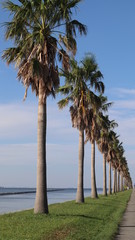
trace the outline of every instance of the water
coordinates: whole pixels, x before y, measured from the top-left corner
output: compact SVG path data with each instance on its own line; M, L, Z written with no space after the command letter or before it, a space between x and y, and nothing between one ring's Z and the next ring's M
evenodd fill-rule
M5 195L0 195L0 214L1 214L18 211L23 210L30 209L34 207L35 197L35 189L33 188L29 189L31 188L0 188L0 194L5 193L18 193L20 194ZM76 198L76 189L49 189L48 196L48 203L50 204L63 202L73 200ZM85 197L90 196L90 189L85 189L84 192ZM98 193L102 193L102 189L98 189ZM21 194L23 192L31 192L29 193L25 193Z

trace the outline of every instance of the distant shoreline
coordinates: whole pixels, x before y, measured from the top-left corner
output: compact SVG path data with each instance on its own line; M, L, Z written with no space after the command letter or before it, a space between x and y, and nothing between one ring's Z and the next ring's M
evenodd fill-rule
M6 193L6 189L11 189L9 188L0 188L1 189L5 189L5 192L0 192L0 196L12 195L25 194L36 193L36 189L34 190L28 190L24 191L26 190L22 191L10 191L12 192L8 191L10 192L7 191ZM58 191L71 190L78 190L75 188L55 188L51 189L48 189L47 192L54 192ZM83 190L90 190L91 192L91 188L86 188ZM102 188L98 188L98 190L102 190ZM17 189L18 189L20 188L16 188ZM15 190L15 187L14 189ZM21 190L21 187L20 189Z
M31 191L33 190L29 191L25 191L13 192L2 192L1 191L0 196L9 195L14 195L23 194L36 193L36 190ZM64 191L66 189L48 189L47 192L61 191Z
M35 191L29 191L23 192L25 191L21 192L7 192L3 193L5 192L1 193L0 192L0 196L7 195L11 195L22 194L35 193L37 192Z

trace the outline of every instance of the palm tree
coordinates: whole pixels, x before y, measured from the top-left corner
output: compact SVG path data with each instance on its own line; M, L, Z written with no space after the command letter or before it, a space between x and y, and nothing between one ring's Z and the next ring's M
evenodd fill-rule
M109 132L108 145L107 160L111 165L110 169L112 166L113 170L113 185L112 192L115 193L116 191L116 170L117 166L116 151L116 142L118 137L114 131L112 130ZM111 185L110 187L111 183L110 185L111 181L111 172L109 175L109 188L111 193ZM117 127L117 125L115 122L114 125L115 123Z
M119 142L117 149L117 153L118 167L118 177L117 190L119 193L120 189L120 173L123 162L124 158L123 160L124 149L122 145L122 141L120 144Z
M106 159L108 163L109 161L109 176L108 183L109 181L108 186L109 184L108 189L108 194L111 194L112 192L112 164L111 159L109 155L110 149L111 149L112 137L112 130L110 131L109 132L106 136L106 138L107 142L106 140L107 148L107 154Z
M120 160L119 158L119 181L118 179L119 183L119 191L123 191L123 176L122 167L124 163L125 159L125 158L123 155Z
M127 163L126 159L123 154L124 154L124 149L122 145L122 142L119 142L118 137L115 133L112 146L111 150L113 154L112 165L113 163L114 171L114 184L113 191L114 193L118 191L119 193L120 189L120 171L121 173L121 191L123 191L123 178L125 182L124 183L125 186L132 187L132 179L131 179Z
M108 194L112 194L112 175L111 177L112 170L111 165L111 161L109 161L109 181Z
M128 166L127 161L125 158L124 161L122 168L123 169L124 183L124 187L126 190L128 186L128 188L133 188L132 180L130 174Z
M15 3L9 0L3 4L4 8L8 10L12 17L11 22L5 23L6 31L5 38L14 41L14 47L4 50L3 59L7 61L8 64L15 63L18 68L18 78L26 88L25 97L26 98L29 85L38 97L38 149L37 172L37 185L36 198L34 212L37 213L48 213L47 192L46 160L46 113L47 97L51 95L55 96L55 91L59 85L59 80L58 69L56 60L59 59L62 63L64 68L68 70L69 64L69 56L67 52L75 54L77 49L75 40L77 31L81 34L86 34L86 27L77 20L72 20L73 10L81 0L31 0L19 1Z
M100 133L100 137L98 141L98 147L99 149L103 155L103 195L106 196L107 194L107 182L106 171L106 167L107 155L110 147L109 143L112 141L112 130L117 126L118 126L116 122L114 120L110 121L108 115L104 116L102 116L101 129ZM109 195L111 192L111 161L108 162L110 162L109 167ZM103 105L106 107L106 111L112 104L113 103L107 103Z
M107 162L109 162L109 183L108 194L111 194L112 192L112 181L111 172L113 164L114 159L113 161L114 154L112 144L114 140L115 136L115 133L111 130L110 129L108 136L108 149L107 158ZM113 192L115 192L115 171L113 168L114 179L113 177L114 181L113 188ZM113 127L118 126L117 123L114 122L115 126Z
M91 194L92 198L96 198L98 197L97 192L96 184L95 167L95 141L97 141L97 144L100 138L101 130L103 124L103 122L105 126L105 117L103 116L103 112L107 111L108 107L111 106L111 103L107 103L107 98L101 95L99 97L100 103L98 106L94 105L92 107L90 110L90 114L92 121L92 126L91 130L90 127L89 129L90 123L87 129L86 127L86 141L89 140L90 140L92 149L91 150ZM106 173L105 174L106 176Z
M86 143L89 140L91 144L91 197L94 198L98 198L96 183L96 179L95 162L95 141L97 141L99 137L100 131L98 122L96 112L96 107L97 103L96 102L90 110L89 114L91 119L90 118L91 123L89 123L87 128L86 129ZM100 101L100 98L99 99Z
M120 186L120 190L123 191L123 172L121 170L121 178L120 182L121 182Z
M124 175L125 167L126 159L123 155L122 159L121 172L121 179L120 190L123 191L123 186L124 188L123 183Z
M116 179L116 171L114 166L113 169L113 186L112 193L116 193L116 183L115 185Z
M116 187L116 192L119 192L120 190L120 173L121 167L123 163L122 159L123 161L123 157L124 151L122 144L122 142L119 142L118 137L116 140L115 138L114 146L115 152L115 156L116 160L115 163L116 179L116 183L115 181Z
M116 133L112 132L112 142L110 142L110 151L108 155L108 158L111 158L111 160L114 171L113 193L118 192L120 191L120 172L121 174L121 190L122 192L123 190L123 177L124 171L127 171L127 167L125 158L123 154L124 154L124 149L122 145L122 142L120 142Z
M70 71L62 71L62 74L65 78L65 85L59 88L59 92L67 96L65 98L58 102L59 108L63 108L71 102L70 111L72 123L72 126L78 129L79 131L79 154L78 175L78 180L77 191L76 202L84 202L83 180L84 158L84 131L89 122L90 117L89 112L89 105L96 101L97 99L96 95L91 91L91 87L98 91L102 91L104 90L104 86L102 82L99 80L103 77L101 73L98 69L98 67L93 56L87 56L81 61L81 65L78 65L77 61L73 60L69 61L71 66Z

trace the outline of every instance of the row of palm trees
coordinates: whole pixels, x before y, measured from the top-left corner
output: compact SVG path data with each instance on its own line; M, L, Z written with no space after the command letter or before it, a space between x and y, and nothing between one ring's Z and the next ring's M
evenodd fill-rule
M83 185L84 147L84 141L90 140L92 147L92 197L97 197L95 174L95 141L98 145L100 150L103 154L105 164L107 160L115 170L114 187L116 192L116 173L121 171L127 181L131 186L131 180L127 165L127 162L123 155L124 151L115 132L113 132L114 125L116 125L114 121L110 121L108 116L104 115L111 103L107 103L107 98L102 95L104 91L104 85L101 80L103 77L93 56L86 56L82 61L80 65L73 58L77 50L77 43L76 41L77 33L86 35L87 31L87 27L77 20L73 19L73 10L77 8L80 0L21 0L15 1L8 0L3 3L3 7L9 12L11 21L4 23L6 40L11 40L12 47L5 50L2 57L8 64L13 63L17 67L18 73L18 78L23 84L26 89L24 99L27 97L27 91L30 86L32 90L38 97L38 136L37 140L38 146L37 169L37 187L34 213L48 213L47 190L46 163L46 113L47 97L51 95L55 98L56 92L61 92L66 97L58 103L60 108L65 106L71 101L70 111L73 126L79 130L79 168L77 194L77 202L84 202ZM65 85L60 87L60 76L65 76ZM60 74L58 68L58 62L62 63L62 69ZM104 185L106 190L106 179ZM84 140L84 131L86 137ZM105 169L106 164L103 165Z
M61 74L65 79L65 84L59 88L59 92L66 96L58 102L59 108L62 108L70 104L70 112L71 116L72 126L79 130L79 145L78 182L77 191L76 202L84 202L83 176L84 162L84 144L90 140L91 146L91 195L94 199L98 197L96 185L95 160L95 143L97 143L99 151L103 154L103 194L107 197L106 162L110 163L109 164L109 194L111 194L111 167L114 171L113 193L120 190L120 173L121 175L121 190L123 190L123 176L127 180L130 187L132 186L130 175L128 169L127 162L124 156L124 150L122 144L119 140L117 135L114 131L114 128L119 125L114 120L110 120L108 115L105 115L112 103L107 102L107 98L101 94L104 92L104 85L101 80L103 76L99 69L94 57L91 55L86 55L79 65L73 58L70 62L70 70L62 70ZM94 93L99 91L100 95L97 95ZM94 89L94 92L91 90Z

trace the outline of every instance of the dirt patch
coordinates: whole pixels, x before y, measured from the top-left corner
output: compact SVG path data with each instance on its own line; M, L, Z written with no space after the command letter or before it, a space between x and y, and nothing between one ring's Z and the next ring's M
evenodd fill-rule
M59 229L57 230L47 237L47 236L42 239L43 240L64 240L67 236L71 234L72 231L72 233L76 231L75 230L74 228L65 228L63 229Z

